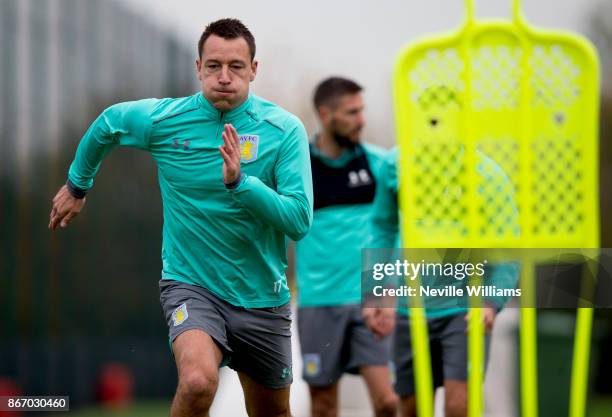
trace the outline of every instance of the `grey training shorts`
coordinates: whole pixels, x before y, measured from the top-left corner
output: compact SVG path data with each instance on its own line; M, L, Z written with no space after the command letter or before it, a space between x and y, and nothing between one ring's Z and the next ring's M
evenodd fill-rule
M234 306L223 300L204 288L173 280L163 279L159 281L160 293L160 300L169 329L170 344L183 332L190 329L199 329L208 333L223 353L224 363L237 372L243 372L257 382L268 388L284 388L292 384L291 331L291 312L289 302L279 307L263 308L246 308Z
M298 329L303 362L303 378L311 386L326 386L337 382L343 373L357 374L360 368L366 366L388 366L390 354L390 336L379 341L366 326L362 314L362 304L352 304L348 305L313 307L298 307Z
M432 373L434 388L443 386L444 380L451 380L466 381L468 357L465 313L451 315L427 320L432 368ZM394 386L396 393L400 396L410 396L415 394L415 389L413 363L413 354L408 315L398 313L396 317L396 327L393 339L393 360L395 372L395 382ZM490 336L486 335L485 340L485 368L489 352Z

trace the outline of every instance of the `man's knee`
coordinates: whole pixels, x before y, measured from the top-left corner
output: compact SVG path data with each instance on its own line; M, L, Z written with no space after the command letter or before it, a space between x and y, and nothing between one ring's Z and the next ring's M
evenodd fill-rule
M465 417L467 414L467 384L463 381L445 381L445 415L448 417Z
M450 417L467 417L467 405L465 402L453 401L447 401L445 405L445 416Z
M467 413L467 402L465 399L461 399L456 397L452 398L445 399L445 416L450 417L466 417Z
M336 417L338 414L337 385L333 385L328 387L310 387L311 399L311 413L313 417Z
M401 417L416 417L416 398L413 394L409 396L403 396L400 398L401 412Z
M182 397L188 398L192 397L197 400L212 399L216 391L218 383L218 366L222 359L222 353L208 334L198 329L194 329L186 331L177 337L173 343L173 349L179 375L179 382L177 390L177 394Z
M247 413L249 417L291 417L290 408L288 403L286 404L274 404L273 410L260 407L258 407L255 409L247 407Z
M180 394L189 398L208 398L212 399L216 391L218 384L218 373L213 371L207 371L201 368L185 369L179 376L179 381L178 390Z
M376 416L395 416L397 411L398 405L398 397L392 392L384 397L376 400L374 405Z

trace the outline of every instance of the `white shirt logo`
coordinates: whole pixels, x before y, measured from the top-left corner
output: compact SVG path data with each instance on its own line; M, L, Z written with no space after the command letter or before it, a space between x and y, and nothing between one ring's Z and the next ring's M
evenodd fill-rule
M365 169L361 169L358 171L349 171L348 176L349 181L348 186L352 188L371 184L372 180L367 170Z

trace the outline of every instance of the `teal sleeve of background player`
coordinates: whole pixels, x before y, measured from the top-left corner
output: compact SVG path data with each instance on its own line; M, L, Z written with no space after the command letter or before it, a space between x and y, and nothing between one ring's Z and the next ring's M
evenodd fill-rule
M480 175L484 177L484 181L495 183L495 191L503 197L504 207L509 207L510 215L507 215L504 220L506 225L510 226L514 235L518 237L520 234L520 229L518 217L518 205L516 199L516 194L512 183L507 175L495 161L487 157L483 153L479 155L481 161L478 167ZM494 264L490 266L489 271L487 275L489 280L488 284L493 285L499 289L513 289L517 287L519 276L520 263L508 261ZM498 311L502 309L510 297L495 297L487 297L486 302L493 305ZM499 216L504 216L504 213L500 211Z
M276 191L254 176L246 176L236 188L228 190L234 197L240 203L254 215L274 228L282 232L294 241L299 240L305 236L311 226L313 214L313 202L312 179L307 135L300 122L289 134L281 146L274 170L275 174L277 187Z
M69 169L68 177L72 184L80 189L87 190L92 187L94 178L104 157L117 145L121 145L144 149L148 148L151 128L150 109L154 99L148 99L132 102L120 103L107 108L91 125L81 140L77 149L75 157Z
M398 206L397 197L396 172L394 152L391 152L381 167L372 210L371 231L370 241L367 247L376 248L391 248L396 246L399 224Z
M490 267L490 271L487 275L489 279L488 285L493 285L499 289L513 289L517 287L519 274L519 263L515 262L510 262L506 263L499 263ZM510 297L496 296L486 297L485 302L493 306L500 312Z
M363 143L363 147L365 150L369 165L372 172L377 182L381 180L381 172L387 156L389 152L383 148L369 143Z

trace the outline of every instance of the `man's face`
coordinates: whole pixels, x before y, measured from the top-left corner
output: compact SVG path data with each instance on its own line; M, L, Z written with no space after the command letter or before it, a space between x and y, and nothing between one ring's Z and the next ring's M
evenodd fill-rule
M214 107L221 111L228 111L240 105L247 99L249 90L249 83L255 79L257 67L257 61L251 61L249 48L245 39L241 37L233 39L225 39L212 34L205 42L202 49L202 58L196 60L197 76L201 82L203 94Z
M348 141L351 144L356 144L360 142L361 137L361 133L365 124L364 113L364 105L361 93L344 95L328 106L322 106L320 113L322 122L325 128L332 133L334 137L344 142Z

